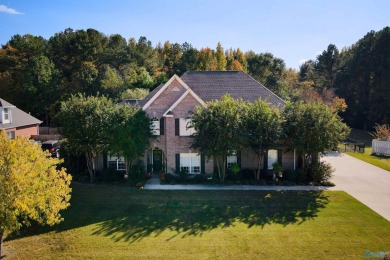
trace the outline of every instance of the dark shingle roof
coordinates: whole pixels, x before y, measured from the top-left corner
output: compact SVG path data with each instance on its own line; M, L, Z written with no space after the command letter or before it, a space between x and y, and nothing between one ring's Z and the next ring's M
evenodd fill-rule
M241 71L190 71L183 74L181 78L200 98L206 102L219 99L228 93L234 98L242 98L243 100L253 102L259 98L263 100L268 100L269 103L277 107L284 106L285 102L279 97L271 91L250 76Z
M12 119L12 123L8 123L6 124L0 123L0 129L6 129L25 126L31 125L35 125L43 122L39 120L25 112L19 109L13 105L6 101L0 98L0 107L6 107L10 108L11 112Z

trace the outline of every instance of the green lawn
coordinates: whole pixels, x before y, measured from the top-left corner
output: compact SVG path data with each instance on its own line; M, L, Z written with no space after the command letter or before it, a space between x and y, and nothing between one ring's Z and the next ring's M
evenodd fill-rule
M390 252L390 222L386 220L344 192L296 191L163 191L138 190L121 186L91 185L73 184L72 205L63 215L66 220L61 224L51 228L31 228L22 232L20 236L6 240L4 248L8 259L178 259L366 259L364 255L367 251L374 252Z
M363 153L350 152L346 152L346 154L361 160L379 167L388 171L390 171L390 157L379 156L371 155L372 151L372 136L367 132L361 130L353 129L352 130L350 136L350 138L360 141L365 143L365 152ZM343 147L339 146L340 150L342 151Z

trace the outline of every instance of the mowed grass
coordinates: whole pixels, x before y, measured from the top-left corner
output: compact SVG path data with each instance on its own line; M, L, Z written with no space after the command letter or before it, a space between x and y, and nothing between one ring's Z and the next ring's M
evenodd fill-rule
M72 206L63 213L65 221L59 225L49 228L32 227L21 232L20 236L7 239L4 246L6 259L365 259L365 252L390 252L390 222L386 220L344 192L329 191L161 191L141 190L120 186L73 184Z
M372 155L372 141L373 137L367 132L362 130L352 129L350 136L351 138L365 143L365 152L363 153L350 152L346 152L346 154L376 166L386 170L390 172L390 157L388 156L382 156ZM341 152L343 148L340 147Z

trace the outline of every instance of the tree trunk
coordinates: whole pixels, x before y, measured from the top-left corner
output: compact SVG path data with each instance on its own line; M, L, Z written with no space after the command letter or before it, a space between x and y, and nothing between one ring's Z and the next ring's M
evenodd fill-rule
M94 162L93 158L94 159L93 155L89 152L87 152L86 155L87 165L88 171L90 175L90 181L93 182L94 180Z
M2 256L2 248L4 232L2 229L0 232L0 259Z

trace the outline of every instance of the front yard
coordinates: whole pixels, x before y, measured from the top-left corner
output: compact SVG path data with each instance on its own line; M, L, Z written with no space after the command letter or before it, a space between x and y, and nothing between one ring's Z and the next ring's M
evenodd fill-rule
M139 190L120 186L73 184L71 207L63 214L65 221L59 225L51 228L42 228L34 227L22 232L20 236L6 241L5 248L6 259L114 259L123 258L136 259L140 258L175 259L338 259L366 259L365 252L390 252L390 223L380 216L344 192L296 191L164 191Z

